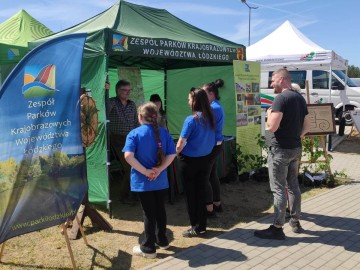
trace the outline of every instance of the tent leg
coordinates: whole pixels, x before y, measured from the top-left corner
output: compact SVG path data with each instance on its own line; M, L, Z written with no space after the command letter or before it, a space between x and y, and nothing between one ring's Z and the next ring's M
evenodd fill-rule
M108 188L108 192L109 198L108 200L109 218L112 219L112 210L111 189L111 185L110 176L111 178L110 171L110 141L109 122L110 122L109 117L109 111L108 104L109 96L110 84L108 71L107 69L106 75L105 85L104 89L105 97L105 115L106 119L105 123L106 123L105 127L106 127L107 151L107 163L106 161L107 167ZM108 59L106 59L106 63L108 62ZM106 70L107 66L106 64Z

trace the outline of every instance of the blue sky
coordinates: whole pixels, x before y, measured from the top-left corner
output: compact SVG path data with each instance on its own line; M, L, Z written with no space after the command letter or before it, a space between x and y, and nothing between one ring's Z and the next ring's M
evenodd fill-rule
M251 45L269 34L287 20L293 24L310 39L325 49L333 50L338 54L349 61L349 65L360 67L360 32L359 28L360 22L360 0L354 0L278 0L274 1L266 0L246 1L251 6L259 7L251 11ZM165 9L181 19L195 26L219 36L241 44L248 45L248 30L249 8L239 0L128 0L132 3ZM31 15L55 32L68 28L85 20L103 11L118 1L116 0L63 0L59 1L49 0L39 0L35 1L23 0L3 1L0 5L0 22L3 22L21 9L24 9Z

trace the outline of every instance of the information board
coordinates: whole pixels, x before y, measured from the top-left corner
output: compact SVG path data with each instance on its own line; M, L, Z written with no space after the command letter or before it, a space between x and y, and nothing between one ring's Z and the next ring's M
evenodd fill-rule
M335 119L333 105L332 103L324 103L322 104L308 104L307 106L309 114L310 122L311 122L310 131L306 134L309 135L321 135L332 134L336 132Z

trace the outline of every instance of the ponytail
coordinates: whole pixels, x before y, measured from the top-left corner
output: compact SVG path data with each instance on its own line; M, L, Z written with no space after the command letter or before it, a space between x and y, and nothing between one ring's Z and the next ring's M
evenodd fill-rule
M218 79L214 82L204 84L202 88L205 90L205 91L214 93L215 98L216 100L220 100L219 92L218 89L224 86L224 81L222 79Z

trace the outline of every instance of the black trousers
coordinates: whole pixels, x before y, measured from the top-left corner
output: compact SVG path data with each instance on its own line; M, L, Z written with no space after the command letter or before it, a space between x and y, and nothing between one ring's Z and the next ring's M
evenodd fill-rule
M129 197L130 193L130 177L131 167L127 162L125 159L124 154L122 151L126 141L126 135L119 135L111 134L110 137L111 146L114 151L115 157L120 163L122 167L123 171L122 179L120 179L120 198L121 200L125 200Z
M207 222L206 201L206 185L208 184L210 173L210 167L211 163L210 155L202 157L188 157L180 154L179 161L179 169L184 188L185 193L186 197L186 204L191 226L198 232L206 231Z
M217 163L222 152L223 144L219 145L215 145L210 155L211 161L211 166L210 173L209 182L206 187L206 204L209 205L213 204L213 202L219 202L221 201L220 194L220 182L217 171Z
M142 192L137 192L143 211L144 223L144 227L145 237L140 246L141 250L146 253L156 253L155 242L161 245L167 245L168 241L166 235L166 229L167 219L164 200L165 194L166 196L167 189L163 189L165 190L161 190Z

